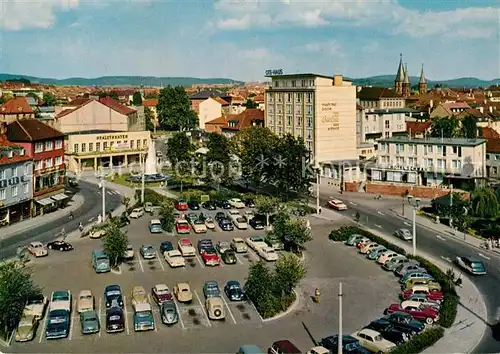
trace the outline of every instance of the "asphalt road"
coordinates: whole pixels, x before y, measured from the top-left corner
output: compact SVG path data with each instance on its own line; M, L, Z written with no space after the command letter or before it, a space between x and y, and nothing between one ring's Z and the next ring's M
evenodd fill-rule
M58 233L64 228L67 234L77 229L80 222L85 225L89 223L89 219L102 213L102 197L100 189L96 185L80 181L77 193L81 193L86 198L84 202L77 210L73 211L74 219L70 222L67 215L62 216L57 219L49 221L49 222L21 232L19 234L0 240L0 259L7 258L15 256L19 246L23 247L32 241L40 241L44 243L48 242L56 238ZM116 194L106 194L106 211L115 210L121 203L121 196Z
M437 232L417 224L417 250L427 253L437 258L441 258L449 261L460 255L472 256L483 260L489 270L487 275L470 278L482 294L487 307L489 328L476 348L474 353L498 353L500 349L500 340L498 334L500 323L500 272L500 258L494 256L486 255L487 258L480 256L481 251L474 247L437 233ZM389 210L393 206L387 206L383 199L377 203L373 200L362 203L353 193L352 203L348 203L351 199L349 193L335 196L347 203L348 207L347 216L352 217L358 210L361 216L360 223L376 230L390 234L401 228L411 229L411 224L393 214ZM328 197L320 198L321 205L326 205ZM496 338L493 334L492 327L496 328Z

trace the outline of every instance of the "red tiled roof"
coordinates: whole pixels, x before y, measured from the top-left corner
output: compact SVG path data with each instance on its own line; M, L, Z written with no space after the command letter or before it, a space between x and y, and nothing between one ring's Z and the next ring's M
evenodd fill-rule
M137 90L129 89L125 89L123 90L114 90L113 92L117 94L117 96L132 96L136 91Z
M21 162L26 161L31 159L28 155L24 155L22 156L15 152L14 152L13 156L9 158L6 154L1 153L1 150L6 147L9 148L21 148L20 146L9 141L5 135L0 135L0 165L7 165L13 163Z
M68 105L73 106L78 106L82 105L86 103L89 103L87 102L91 99L80 97L70 100Z
M448 103L442 103L442 105L444 108L451 109L467 109L471 107L466 103L464 102L450 102Z
M235 114L217 118L204 124L223 125L219 128L227 130L240 130L251 126L255 121L262 122L264 121L264 112L259 109L247 109L239 114ZM230 126L230 122L235 122L234 126Z
M246 101L245 98L239 95L236 95L232 97L232 101L235 102L233 101L238 101L245 102Z
M60 118L69 114L77 110L93 101L95 101L91 99L87 99L86 101L82 101L82 103L76 107L74 108L65 109L58 114L57 115L55 118Z
M500 153L500 139L489 139L491 140L487 140L486 146L487 148L487 152L498 153Z
M424 122L406 122L407 133L408 132L413 136L417 134L423 134L429 130L432 123L430 120L428 120Z
M103 97L99 99L99 102L103 104L109 108L114 110L115 111L124 115L128 115L136 112L136 110L121 104L117 101L112 98L107 96L108 97Z
M223 99L219 97L213 97L213 99L219 103L224 106L227 105L229 105L229 103Z
M22 120L17 120L9 124L7 128L7 136L9 141L16 142L16 141L31 142L52 139L59 138L63 138L64 134L57 130L51 127L36 119L20 119Z
M264 103L265 101L264 95L258 95L256 96L252 98L251 98L254 102L259 103Z
M156 107L158 103L158 100L156 99L147 99L143 100L143 106L146 107Z
M500 139L500 134L496 131L490 127L479 127L480 131L480 138L488 139Z
M16 97L12 99L3 104L0 108L0 114L6 115L11 114L32 114L33 112L25 97Z

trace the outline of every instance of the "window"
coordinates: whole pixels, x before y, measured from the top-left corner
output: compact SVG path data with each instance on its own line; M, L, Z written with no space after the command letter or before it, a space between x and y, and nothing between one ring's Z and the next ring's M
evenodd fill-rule
M286 134L294 135L293 134L293 128L291 127L287 127L286 130Z
M53 160L52 158L48 158L44 160L45 166L45 168L48 168L53 167Z
M19 154L20 156L24 156L25 155L25 151L24 148L21 148Z
M295 96L295 100L297 103L301 103L302 102L302 98L303 94L301 93L296 93Z
M313 79L314 80L309 80L309 86L314 87L315 85L315 80Z
M274 105L269 105L267 108L268 115L273 115L274 113Z
M302 115L302 105L296 105L295 108L295 114L298 115Z
M130 140L130 149L134 149L134 140Z
M296 87L296 80L292 80L292 87Z
M43 145L44 147L43 143L39 142L38 142L36 143L35 144L35 153L38 153L43 151Z
M63 145L62 142L62 140L58 139L60 140L56 140L55 143L55 149L61 149Z
M293 119L291 115L290 115L288 116L287 117L287 126L291 126L292 125Z
M397 157L396 160L396 165L399 166L404 166L405 164L405 158L403 157Z
M278 103L282 103L283 101L283 93L278 93L277 95L277 99Z
M146 148L148 145L148 140L147 139L143 139L143 148Z
M306 87L307 83L306 80L301 80L301 87Z
M437 148L437 152L438 154L442 154L443 152L443 147L442 145L438 145Z
M385 138L389 138L390 136L390 132L388 131L386 131L384 135L385 135Z
M282 134L282 127L278 127L277 130L277 134L281 136Z
M292 106L291 104L287 104L286 107L286 114L292 114Z
M437 167L440 169L445 169L445 160L443 159L438 159L437 162Z
M57 156L55 159L55 166L60 166L62 163L62 158L61 156Z
M89 152L92 152L93 150L93 143L89 143Z
M389 120L385 120L385 129L390 129L390 121Z
M486 154L486 159L489 160L490 160L490 154Z
M279 87L279 81L277 80L275 81L274 82L274 87Z
M5 189L0 189L0 200L5 200L6 198L6 189L4 188Z
M6 179L6 170L1 170L0 173L0 180L2 180Z
M82 153L85 152L86 152L86 143L82 143L81 145L81 149Z
M100 142L97 142L96 145L96 151L100 151L101 147L101 146Z
M429 168L432 167L433 167L433 159L429 158L425 158L427 159L424 159L425 167Z
M24 183L23 186L23 193L25 194L29 193L29 185L28 183Z
M307 117L306 125L308 128L312 128L313 126L313 119L311 117Z
M49 151L53 150L53 142L51 141L46 141L45 144L45 151Z
M457 154L458 148L457 146L452 146L452 152L453 154Z
M79 144L75 143L73 149L74 153L78 153L79 151Z
M311 141L307 141L306 144L307 149L310 151L312 151L312 143Z
M458 147L458 157L462 157L462 148L460 147Z
M306 103L312 103L313 101L313 93L306 93Z
M11 195L12 197L16 197L18 194L18 186L16 185L17 186L12 186L11 189Z
M26 165L25 163L24 170L24 175L27 176L31 175L30 166L32 164L28 163Z
M303 122L303 118L300 116L296 116L296 125L297 127L301 127L303 125L302 120Z
M396 153L403 153L404 151L404 144L396 144Z
M42 161L40 160L36 160L34 163L34 169L37 170L41 170L42 168Z
M282 105L278 105L277 108L277 114L282 114L283 112L283 107Z
M311 105L306 105L306 115L312 115L313 113L313 106Z
M296 128L295 131L295 136L297 137L301 137L303 136L303 132L302 128Z
M113 150L113 148L115 144L115 142L114 141L110 141L109 146L110 144L110 150Z
M108 142L103 142L103 149L105 152L108 148Z
M457 165L457 160L452 160L452 168L455 169L456 169L458 164Z
M11 177L17 177L17 167L13 167L11 170Z
M267 93L267 99L268 103L273 103L273 101L274 97L272 93Z
M312 129L306 129L306 139L308 140L312 140L313 138Z

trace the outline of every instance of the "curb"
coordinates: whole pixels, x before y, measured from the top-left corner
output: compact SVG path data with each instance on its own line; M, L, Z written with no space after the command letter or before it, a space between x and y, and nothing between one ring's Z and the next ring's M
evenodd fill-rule
M288 315L295 310L298 305L300 301L300 298L298 293L295 289L291 291L295 294L295 298L294 302L290 305L288 309L270 318L264 319L262 319L262 322L266 323L274 321L282 318Z

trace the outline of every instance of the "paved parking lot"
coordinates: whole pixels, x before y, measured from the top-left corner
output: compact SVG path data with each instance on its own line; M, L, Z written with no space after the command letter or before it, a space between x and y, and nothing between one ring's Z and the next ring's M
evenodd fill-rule
M325 237L334 226L324 220L311 218L314 239L308 246L305 260L308 273L299 289L300 301L296 311L292 314L279 320L268 322L263 321L251 303L234 303L223 297L227 315L224 321L209 321L204 305L203 285L206 280L217 280L221 291L227 280L237 280L243 285L248 272L248 266L259 259L255 253L239 254L237 264L206 267L198 255L189 259L185 268L171 269L159 253L159 246L162 241L169 240L175 245L178 236L148 233L149 215L137 220L133 220L127 231L130 242L137 251L141 244L152 244L158 253L155 260L143 260L136 251L136 258L132 261L122 264L120 272L97 274L92 269L90 257L92 251L101 247L101 240L82 239L74 242L75 250L67 253L52 252L48 257L32 261L35 281L42 286L47 297L53 290L70 289L75 299L81 289L91 289L96 299L96 309L104 326L105 312L103 301L103 290L106 285L117 284L121 286L124 296L126 315L126 329L123 333L109 334L102 330L99 334L82 336L78 314L73 313L70 335L67 339L48 341L44 338L44 323L33 342L13 345L11 352L52 353L85 352L113 353L160 352L195 353L222 353L235 352L241 344L256 344L266 348L275 340L290 338L303 350L308 350L313 344L306 328L316 337L336 333L338 307L336 292L338 281L343 281L346 295L344 302L344 331L353 331L382 314L382 310L395 298L399 286L394 278L363 258L356 256L355 252L347 252L345 246L329 243ZM155 284L164 283L172 289L177 282L189 282L193 293L193 301L189 304L176 303L181 319L173 326L164 326L160 319L157 306L153 305L156 327L155 331L135 333L133 327L133 314L130 302L130 292L135 285L142 285L148 292ZM191 233L188 237L196 244L199 239L210 238L214 241L229 240L233 237L248 237L252 235L264 235L264 231L236 230L232 232L214 231L198 235ZM313 305L310 299L315 287L321 287L323 295L321 305Z

